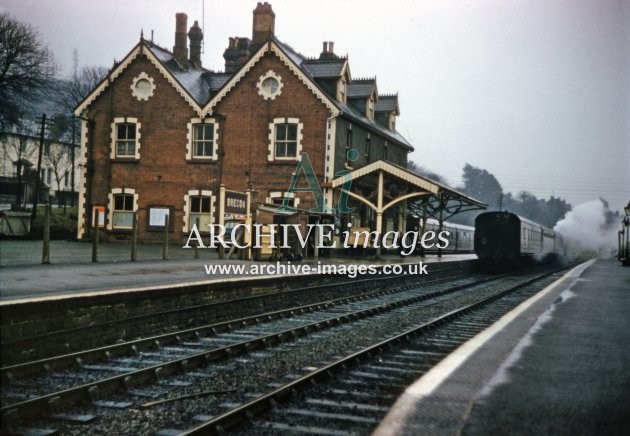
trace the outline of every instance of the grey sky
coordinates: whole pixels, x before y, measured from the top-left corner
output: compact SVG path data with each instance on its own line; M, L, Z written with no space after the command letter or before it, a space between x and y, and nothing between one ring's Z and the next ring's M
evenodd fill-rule
M349 56L351 73L355 78L376 75L379 93L399 93L401 112L397 127L417 148L410 158L458 184L465 162L488 170L497 177L505 190L515 193L526 189L540 197L559 196L575 205L602 196L610 201L615 209L623 207L630 199L630 0L391 0L387 1L333 0L308 1L271 0L276 17L276 36L307 56L316 56L322 51L322 41L335 41L335 53ZM175 12L187 12L190 27L195 19L202 22L202 0L4 0L0 9L36 26L65 72L71 71L73 49L78 49L80 65L111 65L114 59L120 60L138 42L141 29L159 45L173 49ZM251 36L252 13L256 0L205 0L205 52L202 57L205 68L223 70L223 53L229 36Z

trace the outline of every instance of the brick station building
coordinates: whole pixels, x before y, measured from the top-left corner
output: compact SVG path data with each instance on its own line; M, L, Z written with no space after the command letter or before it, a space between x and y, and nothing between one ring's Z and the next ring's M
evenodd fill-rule
M185 241L196 219L202 224L217 223L219 187L241 192L251 190L253 196L252 211L280 204L287 195L293 207L308 211L316 205L311 193L286 193L301 155L307 153L327 203L333 207L339 199L341 170L356 178L350 200L356 207L352 215L337 217L334 221L382 229L401 228L404 224L403 208L384 210L383 195L410 195L409 186L425 189L428 182L405 171L407 154L414 149L395 129L399 109L397 95L379 95L375 78L358 79L352 78L348 59L335 54L333 42L325 42L318 57L307 58L274 36L275 16L270 4L259 2L254 12L251 38L231 38L224 52L225 72L214 72L203 68L201 61L202 32L196 20L187 32L187 16L180 13L176 15L175 42L172 52L143 38L74 111L82 120L79 238L90 237L96 206L104 210L104 233L109 240L130 238L134 212L138 218L138 235L141 240L160 240L164 231L153 220L153 213L168 210L171 242ZM390 188L383 194L374 193L374 187L384 191L384 182Z

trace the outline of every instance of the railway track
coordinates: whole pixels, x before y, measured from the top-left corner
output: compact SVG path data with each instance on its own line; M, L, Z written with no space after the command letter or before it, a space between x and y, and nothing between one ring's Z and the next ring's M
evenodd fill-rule
M86 423L115 410L135 409L140 401L148 400L151 407L160 404L159 398L166 398L165 404L177 403L178 390L190 391L196 383L202 384L214 378L225 379L236 366L270 358L282 348L293 352L317 341L328 334L340 329L347 332L363 329L388 317L398 317L402 319L412 313L443 305L476 289L482 294L485 285L487 294L497 295L496 283L506 286L501 277L459 278L453 283L444 281L425 286L409 286L393 291L372 293L361 297L345 298L187 330L131 343L82 352L3 369L3 423L11 423L13 429L41 423L41 429L61 421L69 421L69 429L76 425L85 430ZM237 391L247 398L258 394L240 389L218 389L198 391L185 398L215 397L227 398ZM305 368L314 375L321 369L332 370L330 362L322 366L313 362ZM229 402L218 403L212 416L221 415L220 411L233 403ZM193 420L209 420L209 414L192 415ZM219 428L224 425L220 423L207 428ZM401 366L400 373L409 371Z
M367 434L379 423L397 396L412 382L431 368L457 347L483 330L509 310L540 290L540 283L547 285L546 279L553 275L555 271L529 278L502 291L443 314L427 322L422 322L412 328L314 369L308 373L232 409L178 434L183 435L212 434L223 434L229 430L251 434L282 434L286 432L333 435Z
M199 304L182 303L179 307L86 325L69 329L61 329L34 336L24 337L2 336L2 366L18 364L58 355L62 351L67 354L89 348L103 347L121 341L129 342L140 337L152 336L159 332L165 333L205 325L209 322L218 322L260 313L264 310L269 311L334 299L340 297L349 297L386 289L394 289L406 284L416 283L426 279L408 275L402 276L371 277L367 279L349 280L345 278L322 284L301 286L297 288L287 289ZM457 269L440 268L432 272L432 279L447 278L463 272ZM236 296L242 292L235 290Z
M101 394L153 381L170 374L177 373L210 362L228 358L277 343L288 341L316 330L321 330L427 299L458 291L472 284L479 284L496 278L465 278L460 276L359 295L247 317L110 346L73 353L2 368L2 417L27 416L49 412L53 408L91 398L97 393Z

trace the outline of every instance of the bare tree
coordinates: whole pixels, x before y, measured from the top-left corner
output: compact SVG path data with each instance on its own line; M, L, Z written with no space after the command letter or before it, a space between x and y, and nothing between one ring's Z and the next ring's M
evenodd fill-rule
M71 150L72 144L66 144L63 140L69 130L69 126L73 119L64 115L59 114L54 117L53 122L48 131L48 137L46 149L48 151L43 155L44 162L48 168L52 169L58 189L61 190L62 185L62 181L66 172L72 171Z
M72 167L71 161L68 155L68 148L63 144L58 143L50 145L50 149L48 153L44 154L43 158L46 166L52 169L55 180L59 189L61 189L63 179L66 173L71 171Z
M38 149L37 143L31 140L31 134L26 127L21 122L14 126L12 133L5 133L1 135L2 141L3 155L7 156L8 158L16 168L17 185L17 189L14 207L16 210L20 210L24 204L22 202L24 181L23 177L28 169L33 165L32 161L36 156Z
M45 86L54 72L55 68L52 52L42 43L39 35L29 24L20 22L10 17L6 12L0 15L0 132L13 125L19 121L19 110L25 102L34 97L39 89Z
M108 72L107 68L99 66L88 66L78 70L78 55L75 48L74 55L74 66L73 73L71 77L63 81L59 93L58 102L70 117L73 111L106 76ZM75 190L75 160L76 162L75 149L76 137L80 130L77 119L73 119L66 125L71 132L70 161L71 187L73 193ZM74 197L72 197L72 205L74 205Z
M64 81L59 97L59 102L66 111L70 114L106 76L108 72L107 68L100 66L92 66L84 67L79 70L75 67L72 76Z

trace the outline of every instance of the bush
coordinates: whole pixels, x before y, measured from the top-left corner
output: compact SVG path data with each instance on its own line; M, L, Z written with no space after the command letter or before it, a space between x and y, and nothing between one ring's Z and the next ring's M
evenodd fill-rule
M77 222L77 207L67 207L64 214L64 207L51 207L50 228L50 238L58 240L73 239L76 237ZM45 217L45 206L38 207L36 220L33 224L30 237L36 239L42 239Z

